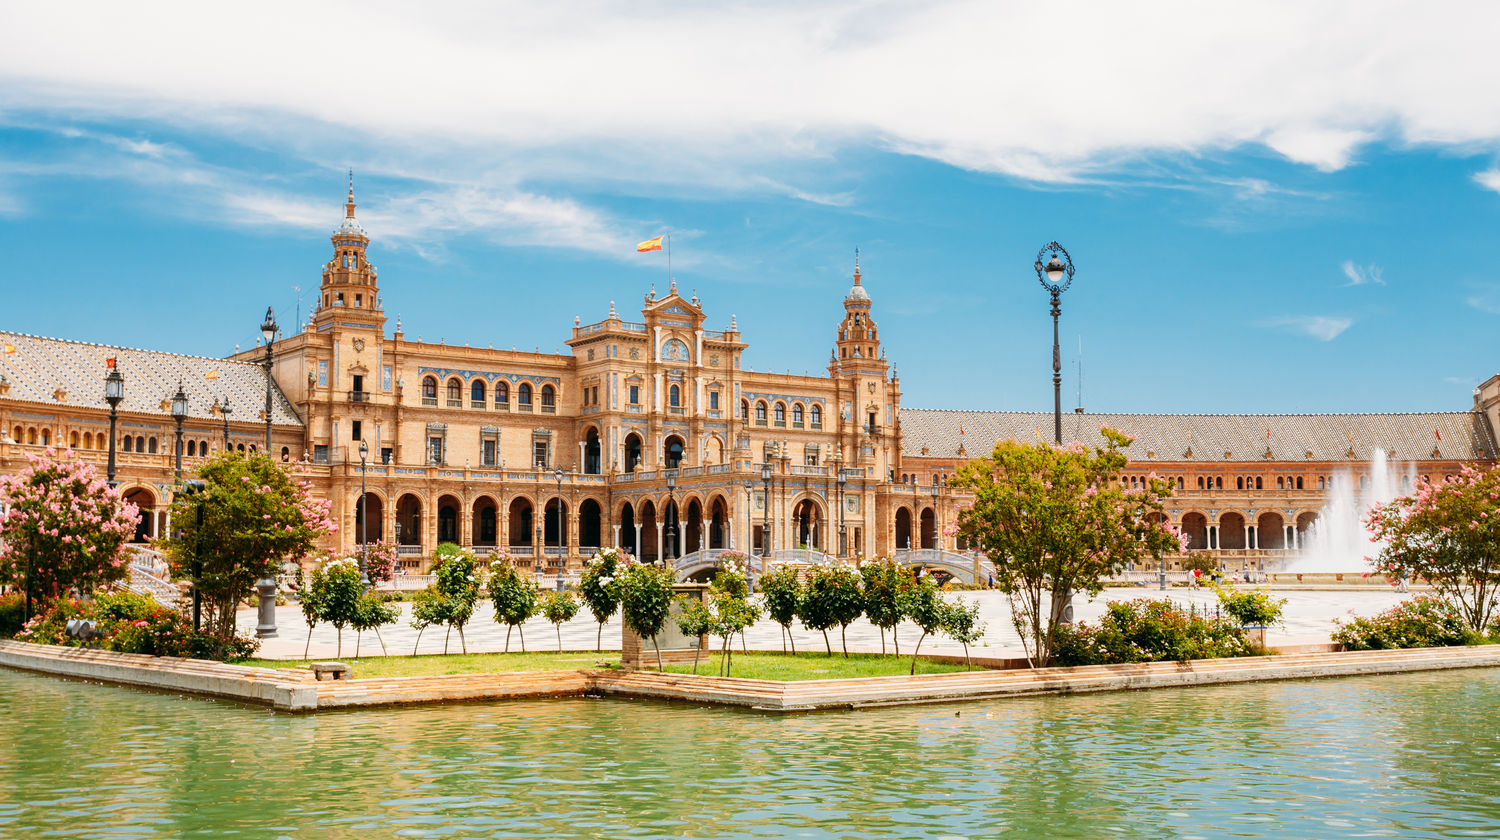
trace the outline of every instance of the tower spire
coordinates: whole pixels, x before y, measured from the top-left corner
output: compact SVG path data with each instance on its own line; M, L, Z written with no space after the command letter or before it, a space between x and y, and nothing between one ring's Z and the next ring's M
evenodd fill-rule
M353 179L352 168L348 170L348 194L346 206L346 218L352 219L355 218L355 205L353 189Z
M854 264L854 270L853 279L856 286L860 285L861 281L860 259L859 248L855 247Z

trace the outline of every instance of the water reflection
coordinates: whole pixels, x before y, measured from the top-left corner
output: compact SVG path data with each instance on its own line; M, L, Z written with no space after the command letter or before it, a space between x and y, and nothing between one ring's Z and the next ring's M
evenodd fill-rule
M0 836L133 837L219 837L235 830L254 837L786 837L950 838L1006 835L1065 837L1435 837L1499 833L1500 737L1486 724L1500 713L1500 671L1461 672L919 707L868 713L769 717L731 710L590 700L461 705L292 717L250 707L0 672Z

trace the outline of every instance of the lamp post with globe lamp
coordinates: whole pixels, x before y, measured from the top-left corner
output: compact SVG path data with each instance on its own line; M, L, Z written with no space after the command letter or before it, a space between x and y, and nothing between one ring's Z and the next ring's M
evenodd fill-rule
M1055 240L1042 247L1037 257L1034 267L1039 281L1050 294L1051 313L1054 324L1053 358L1052 362L1054 391L1054 440L1057 445L1062 445L1060 384L1061 386L1061 361L1059 339L1060 296L1070 285L1074 277L1074 267L1067 251ZM1045 264L1042 259L1050 255Z

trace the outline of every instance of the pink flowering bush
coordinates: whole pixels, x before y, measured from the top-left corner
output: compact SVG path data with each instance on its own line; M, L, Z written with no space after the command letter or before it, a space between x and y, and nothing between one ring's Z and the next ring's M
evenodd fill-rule
M319 538L338 529L329 515L331 501L313 497L311 484L293 474L294 467L260 453L222 452L201 463L197 472L207 488L200 494L178 494L173 503L174 533L157 544L171 560L174 577L196 580L203 597L204 624L219 635L233 636L236 602L251 593L255 580L277 576L284 562L299 562L312 553ZM195 516L198 503L203 504L203 523L200 529Z
M1434 482L1418 478L1412 494L1370 510L1366 525L1373 539L1385 546L1373 562L1377 571L1399 579L1426 579L1442 598L1452 603L1473 632L1483 631L1494 617L1500 593L1500 505L1500 468L1480 469L1465 464L1455 476Z
M366 573L371 583L376 584L393 580L398 566L398 553L396 545L381 540L368 543L368 555L366 565Z
M258 640L247 636L222 636L208 631L194 632L190 618L179 611L163 607L149 597L128 592L115 592L101 595L92 601L64 598L55 599L14 637L19 641L62 646L77 646L85 644L68 636L64 629L69 619L80 618L95 621L98 637L86 644L117 652L217 660L235 660L249 658L258 648Z
M71 590L86 594L100 586L123 578L127 572L124 546L133 537L139 517L137 506L125 501L117 488L111 488L92 466L69 451L59 456L50 447L43 456L28 455L28 465L17 474L0 478L0 505L8 506L8 513L0 522L0 582L19 587L25 581L28 554L32 559L30 588L36 597L59 598Z

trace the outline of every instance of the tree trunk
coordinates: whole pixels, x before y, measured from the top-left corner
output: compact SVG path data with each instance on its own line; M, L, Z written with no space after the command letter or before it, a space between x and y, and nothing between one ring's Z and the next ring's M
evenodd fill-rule
M447 656L449 640L451 636L452 624L446 626L444 648L443 654Z
M732 657L733 653L732 644L726 646L726 650L727 654L725 662L725 677L732 677Z
M603 622L598 622L598 632L596 636L596 647L595 652L602 652L602 634Z
M921 644L928 632L924 631L917 644L912 655L912 661L910 675L914 675L918 652L919 652Z
M382 649L382 656L389 656L388 651L383 641L383 637L378 626L374 628L377 635L377 638L381 645Z
M362 631L356 630L356 659L360 658L362 635Z
M789 627L785 627L786 633L791 646L791 654L796 657L795 638L791 633Z
M884 629L881 627L877 627L878 632L880 637L881 647L881 654L883 657L886 653L886 648L884 636Z
M414 645L412 655L413 657L417 655L417 651L419 646L421 637L426 628L424 627L421 628L419 628L419 632Z
M783 625L779 625L782 631L783 653L786 654L787 652L787 641L788 629Z
M651 638L655 649L658 666L658 672L660 673L664 672L664 668L662 664L661 655L658 643L657 642L657 638L654 634Z
M521 650L524 655L526 651L524 636L524 627L520 625L517 625L517 630L521 645Z
M893 625L892 630L892 639L894 647L894 654L896 657L900 657L898 633L898 625Z
M822 630L825 640L825 644L827 655L831 657L831 643L828 636L826 628Z
M304 661L308 661L309 657L310 643L311 634L313 630L313 625L309 624L309 629L304 651Z
M725 636L721 646L721 657L719 674L720 678L726 676L726 665L728 654L732 649L731 644L732 634Z
M507 632L504 650L503 653L508 653L508 647L512 630L514 625L507 624Z
M337 633L337 651L336 658L341 658L341 633L342 629L340 625L336 627Z
M743 630L741 630L739 635L741 639L742 645L742 652L748 654L748 648L746 638Z
M972 667L968 648L966 643L967 642L963 643L965 655L966 665L966 671L971 671Z
M847 647L846 625L841 625L841 642L845 659L849 658Z
M562 645L560 631L560 623L555 625L557 633L558 645L558 652L561 653L562 651Z
M701 647L701 643L694 646L695 656L692 671L693 675L697 675L697 670L699 659L699 655Z
M466 647L466 640L464 632L464 625L460 623L457 627L461 641L461 652L466 655L467 652Z

